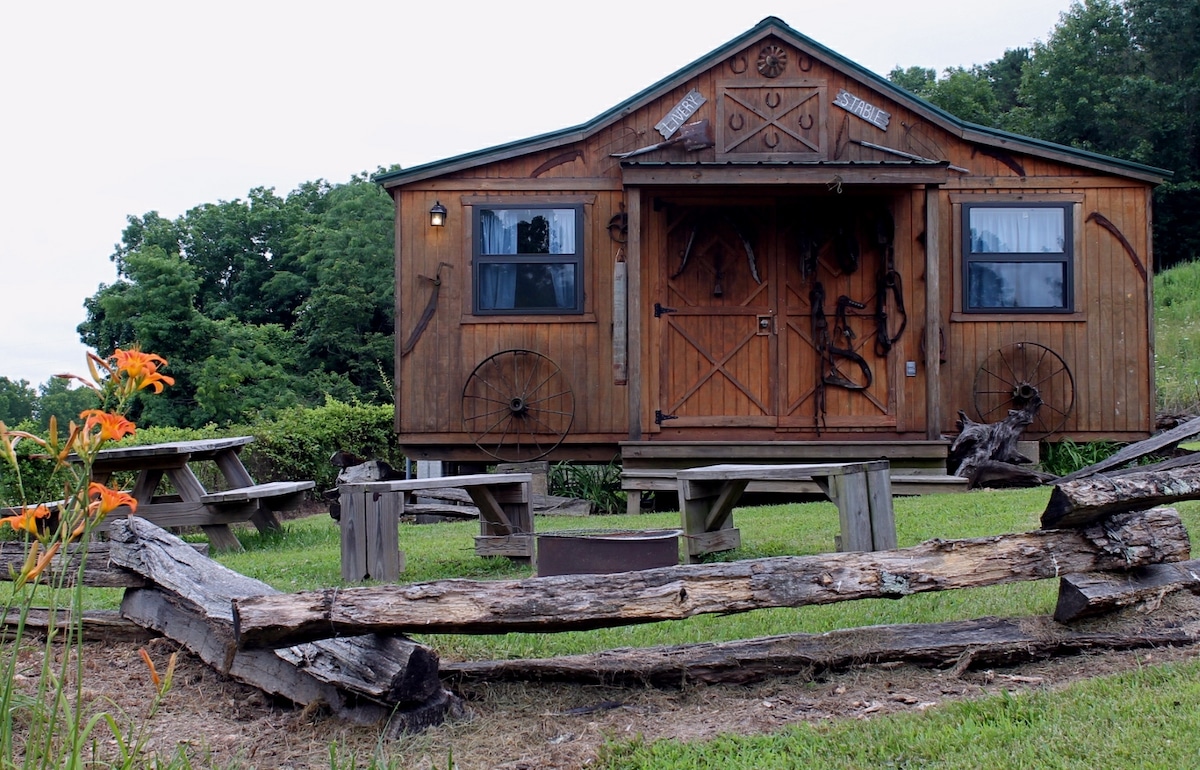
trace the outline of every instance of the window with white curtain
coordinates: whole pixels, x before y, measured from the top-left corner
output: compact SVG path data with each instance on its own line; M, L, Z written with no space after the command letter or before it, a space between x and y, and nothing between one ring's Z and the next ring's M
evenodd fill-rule
M479 314L566 314L583 312L583 264L582 233L583 219L581 206L476 206L474 224L474 313Z
M1060 313L1073 311L1073 247L1070 203L1052 203L1040 204L1023 201L1019 203L964 204L962 208L963 236L963 283L965 287L964 312L1033 312Z

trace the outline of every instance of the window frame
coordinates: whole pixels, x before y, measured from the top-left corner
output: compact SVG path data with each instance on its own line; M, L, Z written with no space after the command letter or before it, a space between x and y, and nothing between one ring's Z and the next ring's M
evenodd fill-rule
M961 297L961 312L965 315L1071 315L1077 313L1075 285L1077 262L1075 231L1075 202L1060 200L1031 200L1024 198L1015 200L961 201L959 250ZM977 307L971 305L970 269L973 263L996 262L1011 264L1061 264L1063 268L1063 307ZM1063 214L1063 252L973 252L970 222L971 211L978 209L1058 209Z
M579 316L585 313L584 269L585 265L584 220L585 203L578 202L514 200L509 202L472 202L471 225L472 280L471 311L474 316L484 317L499 316ZM512 308L480 308L480 286L483 266L495 264L572 264L575 272L574 301L570 307ZM485 211L514 210L546 211L557 210L573 210L575 214L575 250L573 254L482 254L481 220Z

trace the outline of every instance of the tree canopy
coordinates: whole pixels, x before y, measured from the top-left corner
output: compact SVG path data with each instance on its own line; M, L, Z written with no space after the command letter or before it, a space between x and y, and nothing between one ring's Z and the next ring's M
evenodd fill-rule
M138 416L141 423L195 427L208 423L226 424L271 415L294 405L320 405L327 396L381 404L391 400L389 380L393 365L393 215L390 197L363 174L335 186L322 181L305 183L282 199L269 188L252 189L246 199L199 205L172 221L153 212L131 217L112 256L119 278L86 300L87 320L78 328L83 342L99 352L137 344L166 358L176 386L146 403Z
M1154 249L1158 268L1192 259L1200 248L1200 177L1200 5L1193 0L1085 0L1071 4L1045 42L1037 42L1032 49L1011 49L999 60L965 69L956 67L941 74L917 67L893 69L889 80L965 120L1172 171L1174 176L1155 191Z

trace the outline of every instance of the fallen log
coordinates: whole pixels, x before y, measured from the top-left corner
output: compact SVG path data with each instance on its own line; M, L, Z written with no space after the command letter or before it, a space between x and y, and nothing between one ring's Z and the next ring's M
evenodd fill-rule
M146 585L145 579L135 573L111 564L108 559L108 544L101 542L92 542L87 544L85 568L80 581L86 587L140 587ZM74 586L80 577L80 557L84 552L83 545L78 543L70 545L53 559L41 578L43 584L61 586ZM21 571L29 546L22 541L2 541L0 545L0 579L10 580Z
M1054 475L1004 462L988 460L976 465L968 479L970 488L990 488L994 489L1013 488L1026 488L1042 486L1057 479Z
M1141 564L1184 560L1189 552L1188 535L1175 510L1165 508L1122 516L1082 530L1049 530L966 540L933 540L914 547L889 551L833 553L810 556L765 558L726 563L678 566L602 575L564 575L500 581L445 580L419 584L347 588L234 598L234 630L241 648L284 646L331 636L370 633L462 633L551 632L588 629L684 618L706 613L732 613L772 607L796 607L866 598L897 598L913 593L1055 577L1063 573L1126 569Z
M1094 475L1126 464L1158 451L1175 447L1179 443L1200 434L1200 416L1173 428L1155 435L1143 441L1127 446L1103 460L1062 477L1059 482L1066 482Z
M113 524L110 559L150 580L157 588L126 591L121 614L158 631L188 647L213 666L241 680L305 705L317 698L344 712L350 700L341 691L373 699L386 706L415 706L428 700L442 690L437 674L438 660L433 650L406 639L371 635L324 641L269 653L271 660L259 655L247 658L234 645L231 600L278 592L267 584L242 575L196 553L176 537L145 520L134 517Z
M1058 622L1064 623L1113 611L1122 607L1140 603L1160 601L1165 595L1182 590L1200 591L1200 560L1190 560L1185 562L1145 565L1120 574L1102 573L1064 575L1060 580L1059 596L1053 618Z
M160 635L123 617L118 612L110 610L85 610L82 615L82 621L78 626L84 641L99 641L113 643L143 643ZM72 613L64 608L52 612L47 608L30 608L23 619L19 609L11 608L2 618L4 639L13 639L19 627L24 632L43 636L52 629L61 636L73 624Z
M750 640L650 648L629 648L557 658L471 662L443 662L442 673L454 681L568 681L586 683L677 687L691 683L745 683L776 676L842 670L856 665L900 662L931 667L954 666L956 671L1012 664L1093 650L1117 650L1169 645L1189 645L1200 642L1200 625L1173 621L1170 611L1149 617L1132 611L1126 615L1066 628L1045 615L1019 618L989 618L941 623L862 627L817 634L789 634ZM1164 606L1193 618L1200 612L1200 602L1189 596L1187 603Z
M1113 514L1138 510L1185 500L1200 499L1200 466L1193 465L1166 471L1147 471L1110 476L1098 475L1055 485L1040 520L1043 529L1066 528L1084 526Z

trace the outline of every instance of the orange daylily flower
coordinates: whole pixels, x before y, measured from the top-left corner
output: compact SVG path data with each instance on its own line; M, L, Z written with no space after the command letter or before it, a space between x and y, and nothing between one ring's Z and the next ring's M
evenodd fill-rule
M137 502L129 493L116 490L96 482L90 482L88 489L88 496L91 500L88 506L89 516L103 517L114 510L122 506L129 506L131 513L136 512Z
M145 353L135 348L128 350L116 349L111 357L115 361L117 370L129 378L133 390L139 390L149 387L156 393L161 393L164 385L174 385L174 379L158 372L159 365L167 365L167 361L158 355Z
M50 512L46 505L42 504L35 507L25 507L21 513L0 519L0 524L7 523L16 531L23 531L33 535L38 535L38 520L49 517Z
M80 412L80 417L85 420L84 431L90 435L97 426L100 428L99 438L102 441L117 441L136 432L136 425L124 417L124 416L95 409Z

